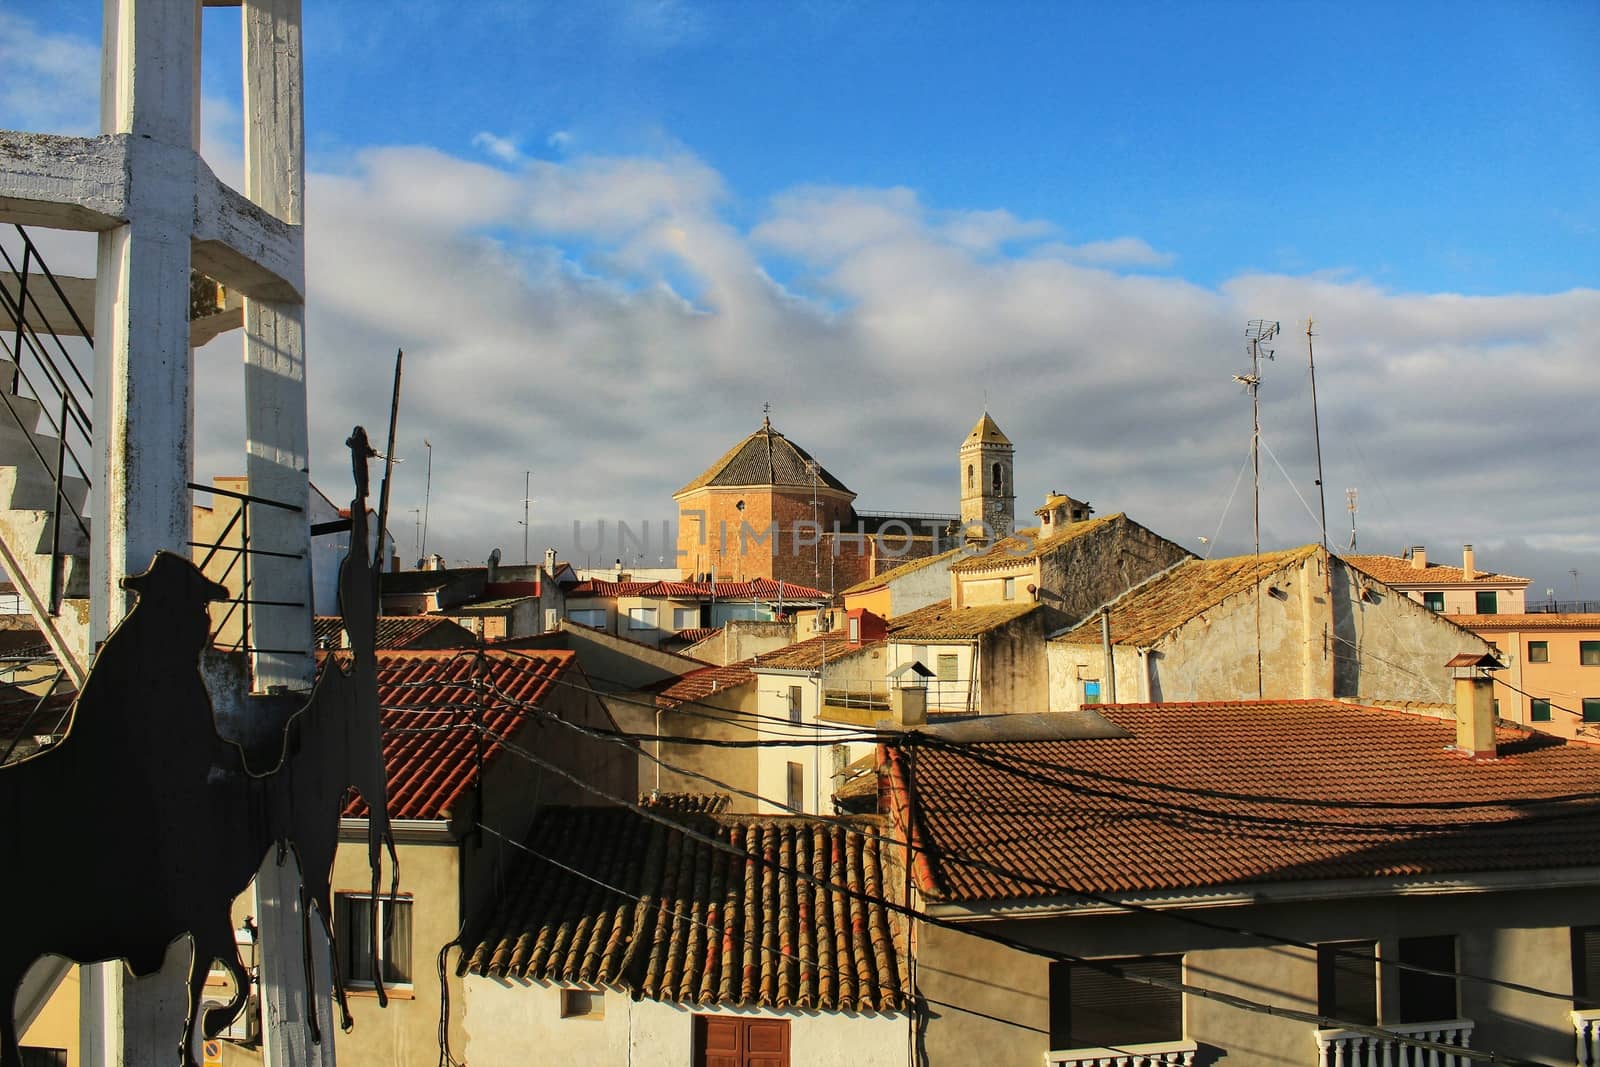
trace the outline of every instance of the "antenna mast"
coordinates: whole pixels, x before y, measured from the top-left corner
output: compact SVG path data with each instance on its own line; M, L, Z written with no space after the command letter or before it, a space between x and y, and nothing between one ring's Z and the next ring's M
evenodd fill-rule
M521 524L524 528L524 566L529 565L529 509L531 502L531 470L526 470L525 475L525 494L523 499L524 509L524 518Z
M1317 469L1316 486L1318 487L1322 544L1325 554L1328 550L1326 505L1320 442L1320 432L1316 386L1313 343L1313 319L1308 316L1306 327L1308 362L1310 373L1311 396L1313 408L1313 428Z
M1348 488L1345 490L1347 499L1347 507L1350 517L1350 529L1351 533L1348 552L1354 553L1357 546L1356 515L1358 508L1358 488Z
M1260 582L1259 567L1260 545L1259 510L1260 482L1259 451L1260 444L1259 413L1260 360L1263 355L1269 360L1274 359L1274 350L1262 347L1279 333L1279 322L1266 320L1250 320L1247 324L1246 335L1252 362L1249 375L1233 375L1234 380L1245 386L1252 400L1252 443L1254 560L1256 573L1255 586L1255 610L1258 698L1264 697L1261 644L1260 613Z
M426 558L426 541L428 526L429 504L431 500L431 460L432 450L431 441L425 439L425 446L427 450L427 459L425 489L425 502L423 508L423 515L421 537L421 555Z

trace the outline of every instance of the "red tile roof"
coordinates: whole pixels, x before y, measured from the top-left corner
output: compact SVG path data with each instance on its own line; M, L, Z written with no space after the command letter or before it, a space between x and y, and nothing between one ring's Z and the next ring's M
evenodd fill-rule
M741 686L752 684L757 680L748 660L724 666L711 666L685 674L657 694L656 702L659 707L670 709L684 703L694 703L699 702L716 693Z
M1381 555L1347 555L1342 558L1348 563L1386 584L1399 587L1449 585L1474 585L1480 583L1515 583L1528 584L1532 579L1477 570L1473 582L1466 581L1462 567L1432 563L1420 568L1414 566L1411 559Z
M692 628L678 631L670 637L683 642L691 644L697 643L722 632L723 627L708 627L706 628Z
M438 631L444 627L451 638L459 641L464 648L476 644L475 634L449 619L440 616L420 615L416 616L380 616L377 622L376 649L404 650L425 637L438 638L442 636ZM314 620L314 636L317 649L338 649L344 647L343 630L344 623L342 616L317 616Z
M644 596L689 599L743 600L752 599L777 601L780 596L780 582L770 579L761 578L749 581L719 581L715 582L691 581L616 582L599 579L588 579L566 589L567 598L593 597ZM828 601L830 595L820 590L788 582L782 582L781 594L784 601Z
M1324 700L1098 706L1095 710L1132 733L1132 737L918 748L908 795L907 764L899 750L890 753L888 769L897 820L911 829L917 877L930 897L954 901L1063 896L1075 888L1094 893L1190 890L1264 882L1441 875L1600 865L1600 800L1517 803L1600 791L1600 751L1547 736L1501 731L1500 759L1475 763L1454 752L1454 722ZM1417 804L1443 801L1486 802L1471 809L1383 808L1373 803ZM1016 875L996 875L959 862L972 857Z
M883 640L850 643L847 631L840 629L777 649L762 653L745 662L753 669L817 670L823 666L883 645Z
M517 702L540 703L560 679L582 683L573 652L562 650L536 651L492 650L484 651L379 651L378 678L390 818L399 819L446 819L466 793L477 784L480 765L488 765L502 747L472 725L475 713L488 734L506 735L514 732L527 713L496 697L489 689ZM364 801L351 800L344 817L362 817L368 812Z
M1444 616L1452 621L1470 630L1479 631L1573 631L1600 630L1600 613L1517 613L1513 614L1460 614Z
M537 820L526 847L546 858L529 855L492 912L473 923L476 932L464 940L460 974L623 987L637 997L693 1005L719 1004L855 1012L901 1010L906 1003L900 980L904 939L885 898L898 903L903 879L877 841L836 822L804 818L674 814L674 820L735 850L729 852L623 808L550 808ZM883 820L868 818L859 823L881 834Z

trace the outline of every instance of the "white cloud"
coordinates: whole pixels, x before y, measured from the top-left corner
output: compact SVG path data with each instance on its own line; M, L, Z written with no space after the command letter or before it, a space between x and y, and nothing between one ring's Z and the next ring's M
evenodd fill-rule
M1089 242L1077 245L1054 244L1040 250L1040 254L1054 255L1064 259L1089 265L1111 267L1169 267L1177 260L1175 254L1156 250L1141 238L1125 236L1107 240Z
M98 131L99 43L61 33L41 33L30 19L0 10L0 69L6 73L0 80L0 127L58 134L91 135Z
M471 144L506 163L514 163L521 160L522 155L515 139L500 136L487 131L480 131L472 137Z

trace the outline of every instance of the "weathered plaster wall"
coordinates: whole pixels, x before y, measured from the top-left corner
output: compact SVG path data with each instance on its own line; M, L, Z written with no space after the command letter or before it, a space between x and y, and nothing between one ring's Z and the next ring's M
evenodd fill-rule
M1336 696L1367 700L1378 699L1453 702L1453 683L1445 662L1460 652L1488 652L1487 642L1401 593L1386 588L1335 560L1332 570L1333 608L1334 691Z
M1270 903L1195 915L1234 926L1272 932L1310 943L1378 939L1380 955L1395 955L1401 936L1457 935L1459 970L1548 989L1571 988L1569 926L1593 922L1592 889L1360 898L1317 903ZM982 1062L987 1067L1037 1067L1048 1045L1048 960L926 925L919 929L918 978L923 995L958 1007L931 1005L926 1046L930 1063ZM1316 964L1309 950L1269 945L1242 936L1134 914L998 922L987 928L1047 949L1087 957L1109 958L1185 951L1185 982L1311 1012L1317 1005ZM1185 997L1185 1030L1203 1051L1197 1061L1239 1067L1302 1067L1316 1058L1313 1024L1271 1017L1196 997ZM1459 983L1460 1015L1476 1023L1471 1045L1550 1063L1571 1062L1570 1003L1464 980ZM1384 1023L1395 1021L1395 973L1384 971Z
M678 711L666 710L657 717L652 693L622 694L606 699L620 730L649 735L659 733L664 736L691 738L749 739L755 735L738 723L752 721L738 714L756 711L756 688L753 682L710 695ZM745 791L758 789L756 749L721 748L685 742L646 744L646 750L683 771L668 770L644 754L638 757L638 789L642 792L725 792L725 788L708 779L715 779ZM733 795L731 811L754 812L755 802Z
M1045 652L1044 627L1045 612L1036 610L980 637L980 662L978 676L980 698L979 713L984 715L1043 712L1049 707L1048 674Z
M1048 611L1047 633L1077 623L1118 595L1193 554L1122 515L1102 527L1072 539L1040 557L1039 598Z
M629 1065L633 1067L678 1067L691 1062L695 1014L734 1015L789 1019L791 1063L819 1067L851 1067L905 1062L909 1021L904 1014L859 1014L797 1011L691 1010L683 1006L646 1000L634 1002L622 990L606 989L604 1018L560 1018L560 987L536 982L467 977L463 997L465 1043L458 1051L468 1063L499 1064L546 1062Z
M1046 651L1050 711L1075 711L1087 703L1111 702L1111 674L1107 669L1103 648L1056 640L1046 642ZM1116 699L1120 702L1142 702L1150 699L1143 655L1131 646L1117 645L1112 647L1112 661L1115 669ZM1084 680L1100 682L1100 696L1088 701L1084 699Z

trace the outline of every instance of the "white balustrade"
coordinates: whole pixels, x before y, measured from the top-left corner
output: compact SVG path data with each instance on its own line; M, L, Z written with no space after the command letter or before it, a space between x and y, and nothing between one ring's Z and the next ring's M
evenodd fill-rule
M1318 1048L1318 1067L1468 1067L1469 1060L1443 1049L1425 1048L1393 1038L1376 1036L1345 1029L1315 1031ZM1384 1030L1420 1041L1465 1048L1469 1046L1474 1023L1469 1020L1458 1019L1407 1024L1381 1024Z
M1575 1061L1578 1067L1600 1067L1600 1009L1572 1010L1571 1015L1576 1041Z
M1194 1041L1175 1041L1053 1051L1045 1053L1045 1067L1192 1067L1197 1047Z

